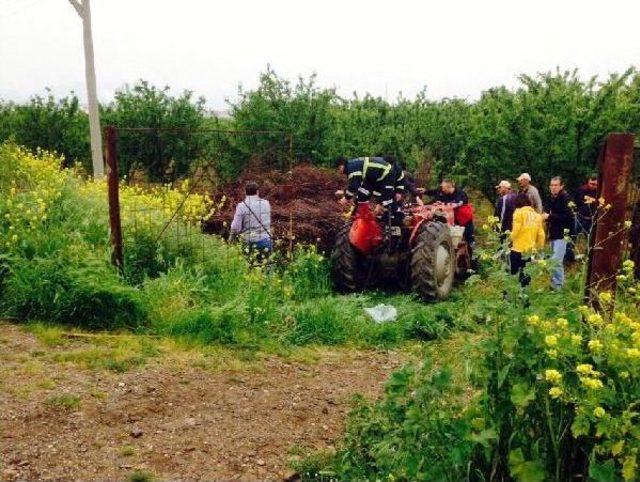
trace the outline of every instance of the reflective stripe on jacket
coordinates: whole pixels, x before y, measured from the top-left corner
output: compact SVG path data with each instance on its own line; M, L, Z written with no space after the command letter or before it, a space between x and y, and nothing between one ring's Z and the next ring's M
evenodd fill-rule
M392 203L396 185L396 179L392 172L393 166L380 157L362 157L354 159L348 161L346 165L346 173L348 177L348 185L344 195L349 199L355 197L358 202L366 202L373 196L379 197L383 206L387 206Z

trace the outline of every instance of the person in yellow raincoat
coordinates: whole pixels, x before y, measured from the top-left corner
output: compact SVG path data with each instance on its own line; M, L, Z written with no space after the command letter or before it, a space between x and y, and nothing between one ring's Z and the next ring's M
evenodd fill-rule
M519 274L519 280L522 287L527 286L530 282L530 278L524 271L525 266L531 259L531 255L537 251L543 249L545 244L545 239L544 222L542 216L534 210L530 198L525 194L520 194L516 197L515 204L515 209L513 217L513 227L511 233L511 237L512 245L510 255L510 271L512 275Z

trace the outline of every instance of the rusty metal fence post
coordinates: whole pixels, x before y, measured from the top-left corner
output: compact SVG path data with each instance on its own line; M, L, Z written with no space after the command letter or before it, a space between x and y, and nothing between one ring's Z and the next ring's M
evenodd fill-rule
M597 291L615 291L617 283L616 276L621 263L628 231L624 227L629 187L633 163L634 145L634 135L627 133L613 133L608 135L600 155L598 168L599 172L598 184L599 188L599 198L604 198L605 210L603 214L598 216L595 228L595 233L590 240L585 291L585 296L591 305L598 306Z
M630 249L629 258L635 263L634 274L636 280L640 280L640 146L637 140L634 150L634 167L633 180L632 180L635 191L635 196L633 200L632 213L631 222L632 220L632 226L629 233Z
M634 275L637 280L640 280L640 200L637 200L632 211L632 227L630 233L629 233L631 249L629 258L634 262L635 266L634 271Z
M121 272L124 268L122 235L119 196L118 162L117 157L117 130L115 126L109 126L105 128L106 146L107 176L110 232L110 239L112 247L112 262Z

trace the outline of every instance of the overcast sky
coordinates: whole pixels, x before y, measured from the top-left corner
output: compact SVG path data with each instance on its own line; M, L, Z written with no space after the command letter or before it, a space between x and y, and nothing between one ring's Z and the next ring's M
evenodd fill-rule
M370 92L394 100L399 90L410 98L425 85L430 98L451 97L476 98L483 90L496 85L516 86L517 74L578 67L583 76L606 75L640 63L640 2L631 0L584 1L562 0L449 0L445 1L369 0L91 0L99 99L108 102L117 88L142 78L158 85L170 85L176 92L186 88L206 97L209 107L223 110L226 98L234 99L240 82L246 89L256 86L258 74L269 64L281 75L293 79L316 72L321 86L336 86L341 95ZM57 96L74 90L85 99L81 21L67 0L0 0L0 98L21 101L49 86Z

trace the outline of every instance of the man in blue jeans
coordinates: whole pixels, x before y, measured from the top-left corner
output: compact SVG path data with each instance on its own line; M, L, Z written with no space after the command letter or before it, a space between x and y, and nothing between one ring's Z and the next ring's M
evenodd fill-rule
M551 195L545 206L545 212L542 216L548 223L548 230L553 254L551 258L554 262L551 281L552 288L558 290L562 288L564 284L564 259L567 248L567 243L566 238L570 233L575 222L574 215L569 205L571 199L568 193L564 189L564 184L562 178L558 176L551 179L549 187Z
M260 263L268 256L272 249L272 243L270 230L271 218L271 212L270 203L266 200L259 197L259 189L257 183L253 182L248 182L245 188L246 198L236 206L235 214L230 229L230 241L233 241L239 234L247 246L251 254L256 253L256 260Z

